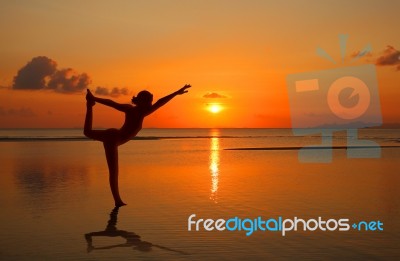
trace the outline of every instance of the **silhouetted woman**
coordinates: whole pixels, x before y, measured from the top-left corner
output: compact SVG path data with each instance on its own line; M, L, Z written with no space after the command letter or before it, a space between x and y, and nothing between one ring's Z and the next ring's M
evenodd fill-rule
M156 103L152 104L153 96L149 91L141 91L137 96L132 98L132 103L136 105L126 104L121 104L108 99L104 99L96 97L88 90L86 95L87 105L87 109L84 128L84 135L89 138L103 142L109 171L109 180L112 194L115 202L115 206L121 206L126 205L122 200L119 194L118 181L118 146L128 142L131 138L135 137L142 127L143 119L164 105L177 95L179 95L189 92L186 90L192 86L186 85L177 91L158 100ZM114 128L103 130L92 130L93 107L96 102L106 105L125 113L125 120L123 126L119 129Z

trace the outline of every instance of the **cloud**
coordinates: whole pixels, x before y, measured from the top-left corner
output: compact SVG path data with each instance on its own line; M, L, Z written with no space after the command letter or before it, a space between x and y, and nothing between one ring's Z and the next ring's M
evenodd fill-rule
M214 92L212 93L208 93L204 95L203 94L203 98L212 98L210 99L219 98L228 98L225 96Z
M129 95L129 90L126 88L125 87L121 88L115 87L110 90L108 88L104 87L98 86L95 91L95 94L105 96L118 97L122 95Z
M17 75L14 78L12 88L16 90L46 90L44 89L52 90L56 92L67 93L76 93L86 89L91 82L90 77L85 73L79 74L70 68L57 70L57 63L53 60L45 56L39 56L34 58L18 71Z
M396 66L396 70L400 70L400 51L389 45L382 53L383 54L379 57L377 59L375 63L380 66Z
M109 95L109 91L108 89L104 87L98 86L95 91L95 94L100 95L107 96Z
M111 90L111 94L109 95L113 96L128 95L129 95L129 93L128 89L124 87L125 88L121 88L115 87Z
M54 61L44 56L39 56L34 58L18 71L17 75L14 78L13 85L13 89L26 89L37 90L46 88L46 79L52 75L56 72L57 63Z
M88 88L91 83L91 80L88 74L84 73L79 73L71 68L58 69L55 61L45 56L39 56L34 58L18 71L17 75L14 77L13 84L11 88L15 90L51 90L60 93L79 93ZM95 94L107 96L116 97L123 95L129 95L129 90L123 86L123 88L115 87L110 90L104 87L98 86L95 91Z
M0 107L0 116L9 116L16 117L14 116L21 117L33 117L37 115L29 108L22 107L17 109L11 108L7 109L2 107Z
M69 68L67 69L57 70L51 77L48 83L47 88L52 89L57 92L67 93L71 93L80 92L88 87L91 82L90 77L85 73L80 74L76 73L73 69Z

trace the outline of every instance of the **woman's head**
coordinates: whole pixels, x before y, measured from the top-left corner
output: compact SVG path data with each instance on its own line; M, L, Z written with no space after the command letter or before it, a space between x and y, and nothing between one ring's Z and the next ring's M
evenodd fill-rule
M132 99L132 103L138 106L146 106L144 107L150 106L152 105L153 97L153 95L149 92L145 90L144 90L140 92L139 92L137 96L133 96Z

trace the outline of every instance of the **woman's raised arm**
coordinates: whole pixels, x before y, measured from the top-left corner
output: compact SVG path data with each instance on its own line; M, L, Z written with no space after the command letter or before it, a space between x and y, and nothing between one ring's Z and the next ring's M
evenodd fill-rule
M192 86L188 84L185 85L185 86L179 89L179 90L164 97L159 99L157 102L152 105L147 115L152 113L164 105L177 95L181 95L188 92L188 90L186 90Z

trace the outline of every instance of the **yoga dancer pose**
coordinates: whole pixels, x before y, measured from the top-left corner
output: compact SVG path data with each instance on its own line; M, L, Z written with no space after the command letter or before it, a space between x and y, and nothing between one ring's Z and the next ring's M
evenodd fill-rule
M137 96L132 98L132 103L136 105L126 104L121 104L108 99L96 98L88 89L86 97L87 103L87 108L84 129L84 135L89 138L103 142L109 171L109 180L112 194L117 207L126 205L122 200L119 194L118 181L118 147L137 135L137 133L141 130L144 117L149 115L164 105L177 95L181 95L188 92L187 89L191 87L191 85L186 85L177 91L158 100L156 103L152 104L153 96L149 91L141 91ZM119 129L114 128L103 130L92 130L93 107L97 102L106 105L125 113L125 120L123 126Z

